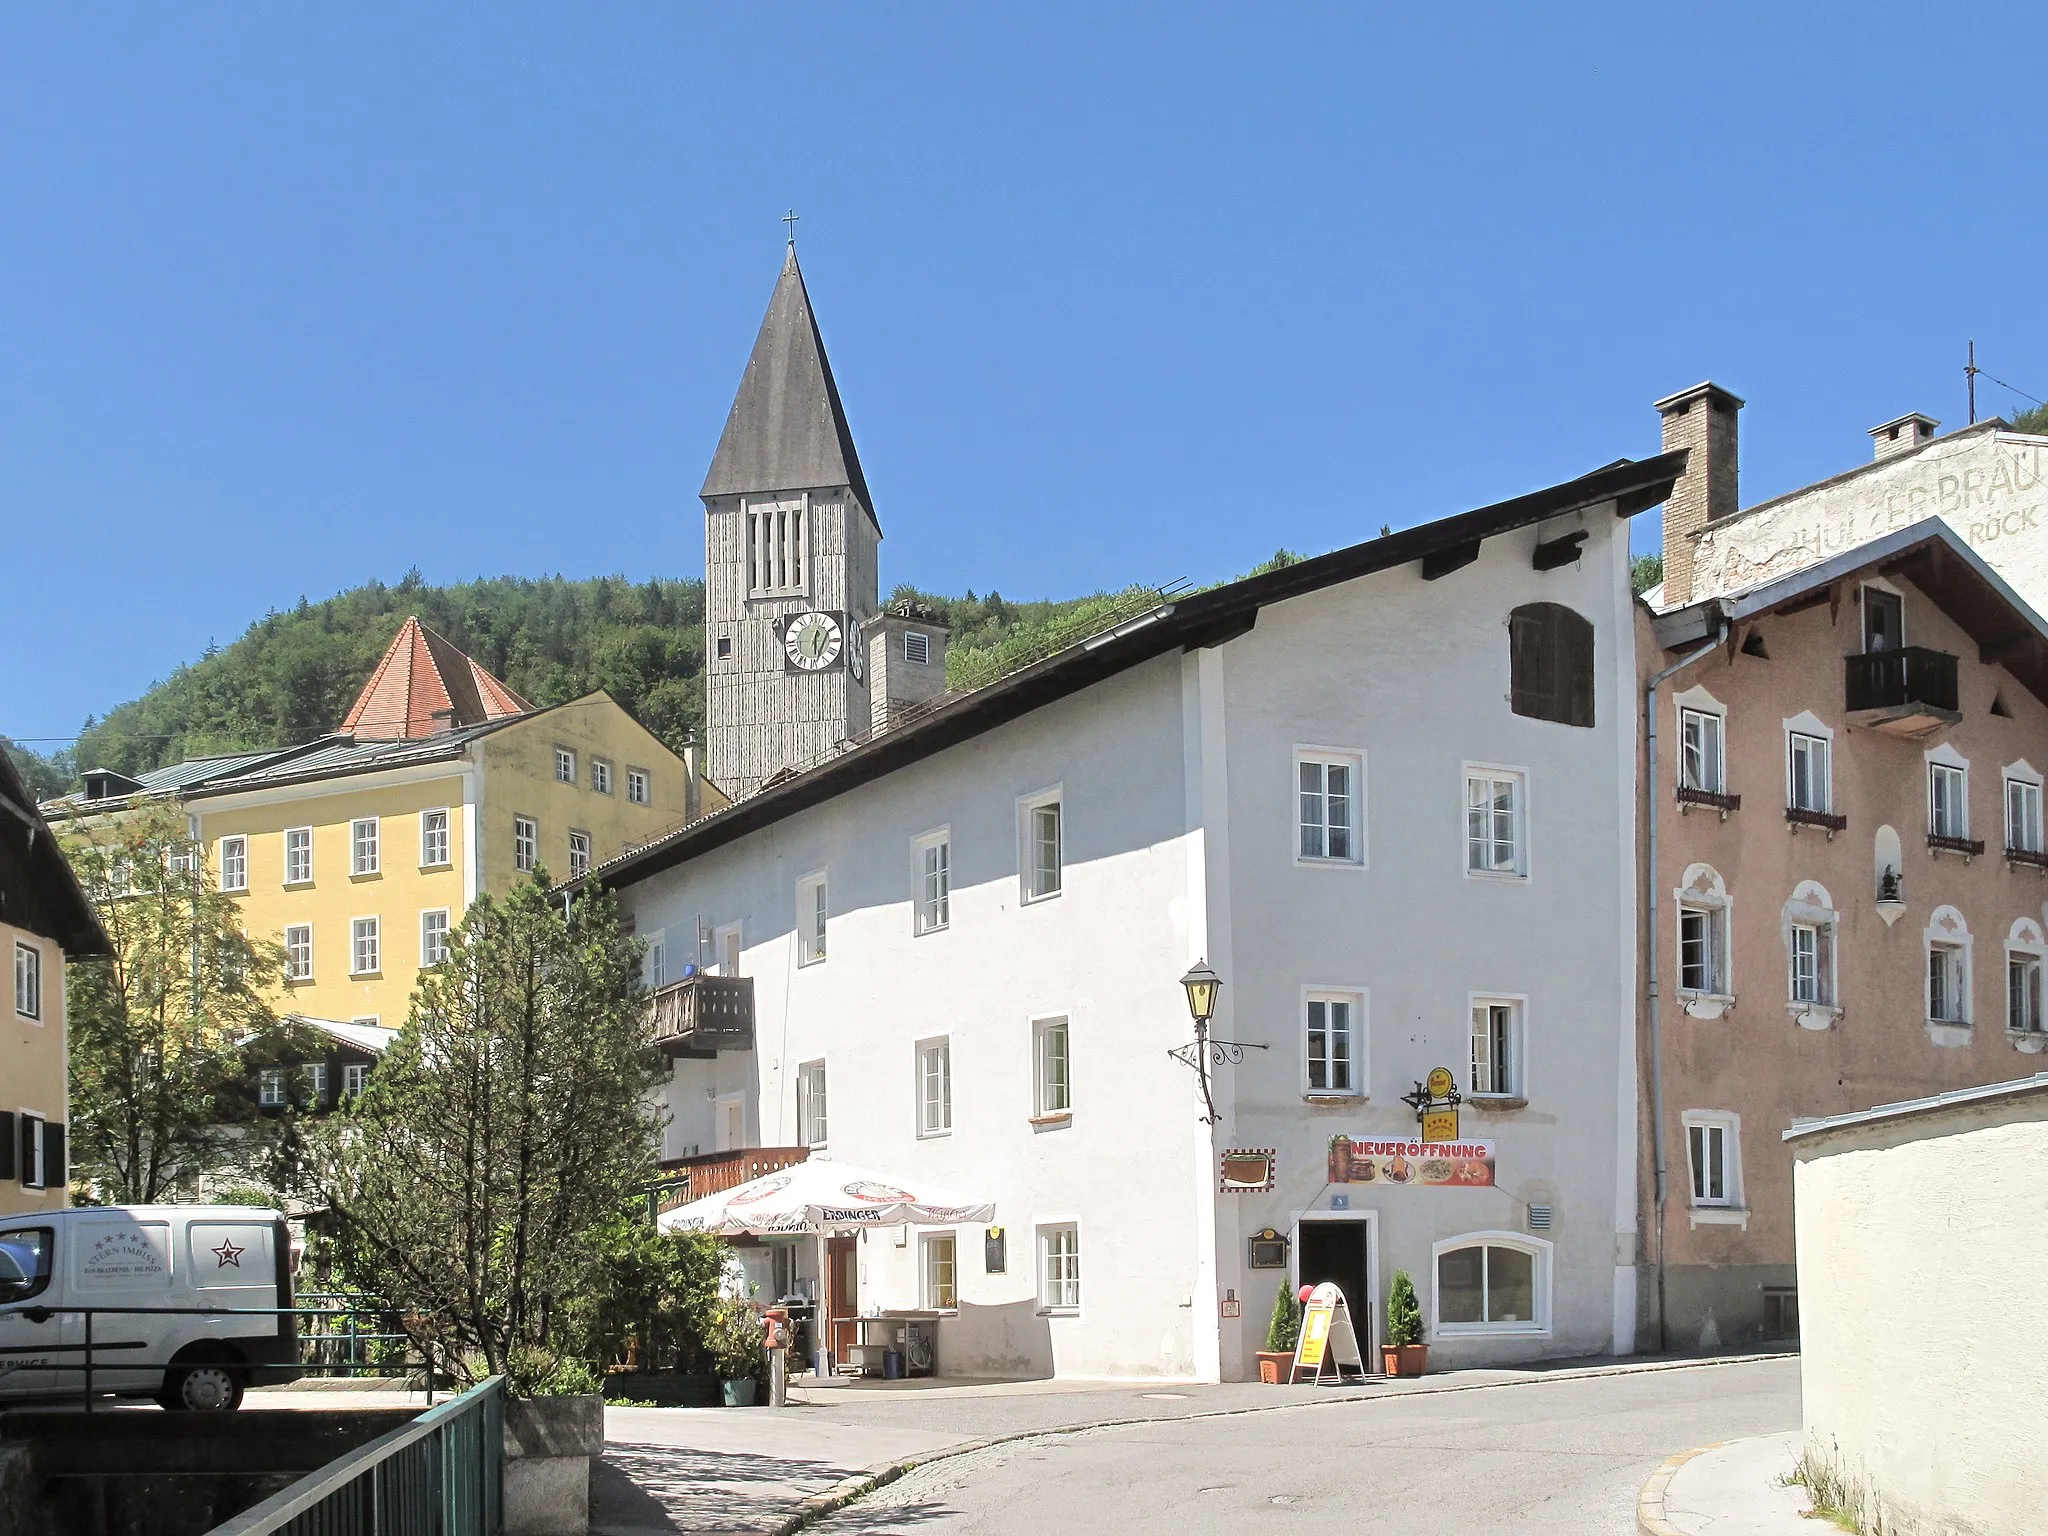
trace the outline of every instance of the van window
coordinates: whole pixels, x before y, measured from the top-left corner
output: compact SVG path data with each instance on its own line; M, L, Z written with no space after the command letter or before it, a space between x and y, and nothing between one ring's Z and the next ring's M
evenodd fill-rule
M188 1228L186 1252L192 1284L198 1288L275 1286L275 1266L270 1251L271 1228L253 1222L193 1221Z
M172 1268L168 1224L160 1221L138 1222L132 1220L79 1223L72 1258L76 1283L81 1289L100 1290L166 1289L170 1285Z
M16 1303L37 1295L47 1287L50 1279L53 1230L49 1228L29 1228L0 1231L0 1304Z

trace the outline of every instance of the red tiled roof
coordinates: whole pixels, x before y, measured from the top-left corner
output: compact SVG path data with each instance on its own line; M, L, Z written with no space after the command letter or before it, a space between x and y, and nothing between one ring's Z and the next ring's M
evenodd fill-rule
M533 708L458 647L414 616L406 619L341 725L341 732L368 740L415 739L530 712Z

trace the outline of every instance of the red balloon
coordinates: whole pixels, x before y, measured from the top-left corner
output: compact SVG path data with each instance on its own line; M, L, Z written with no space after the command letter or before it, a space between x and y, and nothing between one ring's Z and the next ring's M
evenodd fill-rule
M1305 1283L1298 1292L1298 1299L1302 1304L1306 1304L1310 1301L1314 1287Z

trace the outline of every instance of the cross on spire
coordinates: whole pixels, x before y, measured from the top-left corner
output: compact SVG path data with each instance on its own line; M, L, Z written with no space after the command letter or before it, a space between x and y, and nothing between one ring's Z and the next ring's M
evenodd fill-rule
M801 218L791 209L782 219L786 226L787 232L787 242L790 249L794 251L795 243L794 225Z

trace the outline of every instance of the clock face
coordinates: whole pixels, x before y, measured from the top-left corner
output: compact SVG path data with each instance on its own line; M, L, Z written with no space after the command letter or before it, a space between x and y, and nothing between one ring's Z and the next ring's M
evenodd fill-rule
M857 683L865 683L865 640L862 624L856 619L850 619L848 627L847 661L853 680Z
M790 620L784 631L785 656L791 665L806 672L823 670L838 661L845 646L840 625L834 617L822 612L812 611L797 615Z

